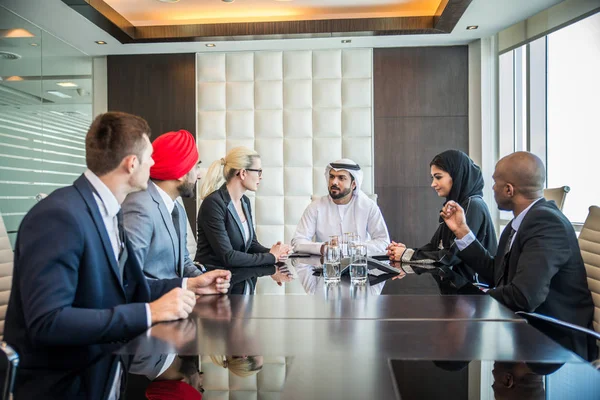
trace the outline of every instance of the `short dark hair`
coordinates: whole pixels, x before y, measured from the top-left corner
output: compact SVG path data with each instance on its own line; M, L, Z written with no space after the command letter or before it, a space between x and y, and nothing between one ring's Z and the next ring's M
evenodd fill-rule
M89 129L85 139L86 151L86 165L95 174L100 176L110 172L117 168L124 158L130 155L135 155L141 160L145 145L144 135L150 137L151 133L148 123L141 117L121 112L107 112L96 117Z

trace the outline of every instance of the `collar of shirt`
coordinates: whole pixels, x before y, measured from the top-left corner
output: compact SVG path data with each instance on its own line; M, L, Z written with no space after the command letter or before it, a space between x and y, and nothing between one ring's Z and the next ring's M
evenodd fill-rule
M172 212L175 206L175 201L161 188L153 182L151 181L153 185L154 185L161 197L161 198L169 213L173 213Z
M113 193L110 190L100 179L100 178L91 171L88 168L84 173L85 176L94 188L104 207L103 211L104 215L112 218L115 217L120 210L121 207Z
M539 198L532 203L515 218L513 220L511 224L512 229L516 230L514 231L517 232L525 216L534 204L535 204L540 200L543 198Z

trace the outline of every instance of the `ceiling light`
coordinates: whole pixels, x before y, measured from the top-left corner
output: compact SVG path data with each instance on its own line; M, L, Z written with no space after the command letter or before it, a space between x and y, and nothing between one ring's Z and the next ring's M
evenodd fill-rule
M23 81L24 79L20 76L10 76L8 77L3 79L6 81Z
M108 43L104 41L95 41L96 44L101 45L105 45Z
M59 91L53 90L48 90L47 93L61 98L71 98L72 96L66 94Z
M208 43L204 45L207 47L215 47L217 46L213 43Z
M181 0L158 0L159 2L166 3L176 3L180 1Z
M35 47L39 45L36 43L30 43L30 46L34 46Z
M349 39L344 39L346 40L341 40L341 43L348 44L346 43L350 43L353 41Z
M57 85L63 87L77 87L78 85L72 82L58 82Z
M7 38L16 38L35 37L35 35L27 30L22 28L18 28L16 29L0 29L0 37Z
M470 25L472 26L467 26L466 29L469 30L474 30L478 29L478 26L476 25Z

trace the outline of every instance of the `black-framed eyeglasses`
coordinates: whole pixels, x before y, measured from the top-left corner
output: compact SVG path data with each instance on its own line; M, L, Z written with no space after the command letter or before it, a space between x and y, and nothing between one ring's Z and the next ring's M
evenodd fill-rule
M258 177L261 177L262 175L263 170L261 169L257 169L245 168L246 171L253 171L258 173Z

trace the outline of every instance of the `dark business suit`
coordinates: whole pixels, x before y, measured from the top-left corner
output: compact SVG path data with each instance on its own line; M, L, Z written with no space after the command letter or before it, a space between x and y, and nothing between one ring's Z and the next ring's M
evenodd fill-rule
M108 234L92 192L92 184L82 175L72 186L57 190L30 210L21 223L15 248L14 272L11 293L6 318L5 340L16 349L20 356L15 392L15 399L95 399L107 398L119 359L110 355L114 343L135 337L147 329L145 303L153 300L170 290L181 285L181 279L147 282L135 257L128 257L124 263L122 280ZM127 252L132 253L132 249L126 239Z
M199 210L197 226L198 243L195 260L205 265L207 269L213 269L219 267L231 270L234 276L236 267L252 267L274 265L277 260L274 255L269 253L270 249L261 245L257 240L253 225L250 201L247 196L242 196L242 206L249 226L250 240L246 241L243 234L243 226L228 192L226 185L224 185L204 199ZM250 279L254 285L256 282L256 276ZM232 285L231 291L236 290Z
M457 254L489 282L493 282L495 287L487 292L493 297L515 311L536 312L581 326L591 328L593 313L593 304L591 294L587 286L586 273L575 233L569 221L556 206L554 202L541 199L531 207L525 216L514 238L513 245L506 257L501 257L505 252L511 229L510 223L502 233L498 248L498 257L494 257L486 251L477 240ZM558 342L585 358L589 358L596 351L588 345L586 336L559 329L544 327L543 331Z

